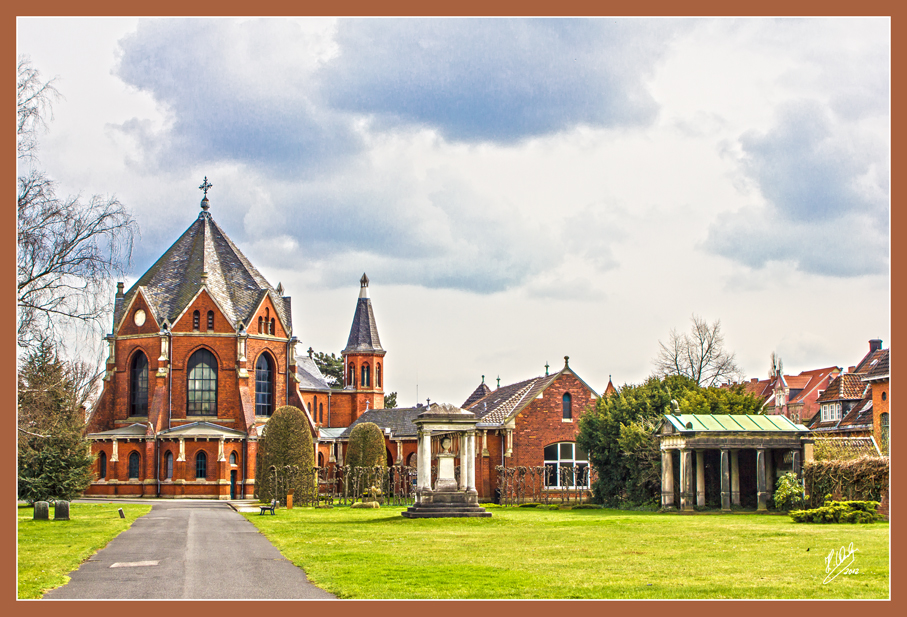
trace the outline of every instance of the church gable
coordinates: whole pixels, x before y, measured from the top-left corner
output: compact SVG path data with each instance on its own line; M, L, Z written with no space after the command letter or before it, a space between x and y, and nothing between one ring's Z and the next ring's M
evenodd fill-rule
M288 338L287 328L282 321L279 313L276 308L269 293L264 293L261 301L258 307L253 314L249 324L246 325L247 332L251 335L265 335L274 336L280 338Z
M207 332L234 333L235 330L216 300L203 286L173 323L172 332Z
M160 328L153 311L146 300L141 287L133 297L131 302L122 313L121 320L117 333L118 336L149 334L157 334Z

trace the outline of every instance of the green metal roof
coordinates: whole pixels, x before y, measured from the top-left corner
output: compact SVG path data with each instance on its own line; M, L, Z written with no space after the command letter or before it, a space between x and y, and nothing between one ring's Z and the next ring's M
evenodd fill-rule
M727 432L731 431L766 432L807 432L806 426L795 424L783 415L741 415L687 414L675 415L667 414L663 416L680 432Z

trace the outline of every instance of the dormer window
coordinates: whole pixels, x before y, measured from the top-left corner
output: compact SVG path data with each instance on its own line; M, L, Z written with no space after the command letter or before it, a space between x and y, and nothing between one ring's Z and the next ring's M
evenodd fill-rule
M195 331L199 331L200 327L200 312L196 309L193 313L193 330Z

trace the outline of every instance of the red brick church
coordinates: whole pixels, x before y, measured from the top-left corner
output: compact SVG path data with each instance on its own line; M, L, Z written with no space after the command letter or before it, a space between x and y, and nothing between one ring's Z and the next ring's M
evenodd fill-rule
M311 350L297 357L291 317L291 301L280 284L273 288L212 219L205 180L199 217L127 292L118 283L103 390L88 422L87 435L92 444L97 478L86 491L88 495L236 499L253 497L257 440L275 408L290 404L306 412L315 441L318 466L342 464L350 428L360 421L374 421L385 433L388 464L415 465L416 427L411 421L426 408L384 409L385 357L368 292L369 279L363 275L347 344L342 353L344 368L343 389L332 388L315 363ZM586 455L574 445L580 416L599 396L570 368L566 358L562 370L520 382L492 390L483 382L461 406L477 414L480 439L477 444L476 481L480 498L492 497L496 483L495 466L586 464ZM615 390L609 381L606 395Z

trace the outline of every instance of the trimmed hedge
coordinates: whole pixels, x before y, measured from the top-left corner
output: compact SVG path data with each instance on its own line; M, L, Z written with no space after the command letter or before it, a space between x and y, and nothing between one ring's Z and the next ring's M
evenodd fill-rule
M386 462L386 450L384 436L381 430L376 424L369 422L364 422L356 425L350 433L346 464L352 467L363 467L384 466Z
M277 409L269 419L262 432L258 445L255 486L256 494L260 501L267 502L275 498L285 503L287 490L292 488L298 501L303 501L302 495L307 491L315 490L312 484L314 461L314 446L307 418L301 410L292 406L282 406ZM273 494L272 480L270 470L271 466L277 466L281 480L278 489L279 494ZM285 466L295 466L293 474L288 474L285 470Z
M808 510L796 510L789 513L794 522L801 523L871 523L882 518L876 512L880 502L871 501L826 501L822 507Z
M889 482L889 458L863 457L855 460L839 460L815 461L804 464L803 469L805 485L808 497L808 504L814 507L822 506L829 495L836 499L881 501L883 492L888 490Z

